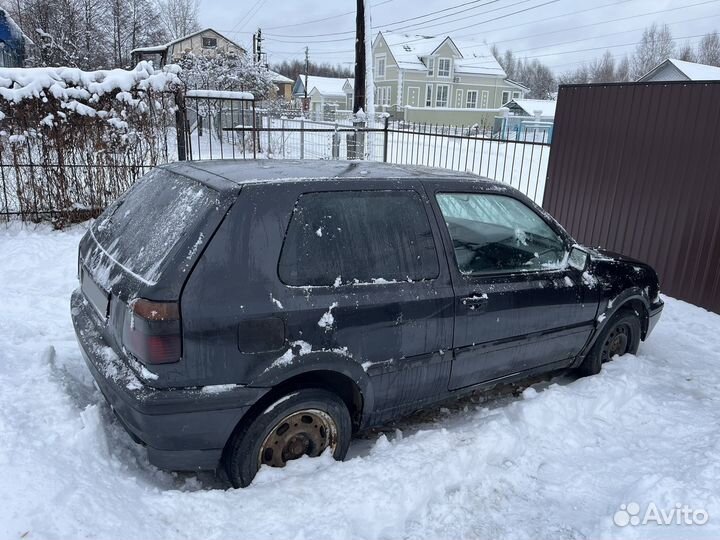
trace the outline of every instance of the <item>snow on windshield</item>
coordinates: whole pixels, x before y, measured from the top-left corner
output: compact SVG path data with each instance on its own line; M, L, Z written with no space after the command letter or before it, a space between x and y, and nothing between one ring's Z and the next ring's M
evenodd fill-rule
M188 232L207 208L216 203L215 193L201 184L159 168L152 171L105 211L91 229L91 234L104 254L140 280L151 285L156 283L163 265L173 248L183 235ZM97 280L107 273L107 263L103 261L104 257L94 256L89 262L91 271Z

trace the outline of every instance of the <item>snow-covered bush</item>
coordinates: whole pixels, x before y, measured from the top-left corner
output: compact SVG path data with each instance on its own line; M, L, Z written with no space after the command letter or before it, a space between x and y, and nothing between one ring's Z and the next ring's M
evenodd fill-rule
M256 100L263 100L271 96L274 86L269 70L262 65L256 63L247 55L238 55L231 51L214 51L203 54L185 53L178 63L181 69L179 76L188 89L218 90L227 91L244 91L252 93Z
M181 89L178 66L170 65L158 71L149 62L142 62L134 69L85 72L75 68L0 68L0 157L2 165L0 191L0 212L15 212L38 219L45 213L51 213L63 223L70 219L97 213L129 186L149 166L168 161L173 150L175 93Z

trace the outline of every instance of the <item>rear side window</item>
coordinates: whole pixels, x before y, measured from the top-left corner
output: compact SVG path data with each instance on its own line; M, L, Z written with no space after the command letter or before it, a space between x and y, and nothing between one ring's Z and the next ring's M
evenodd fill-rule
M216 192L195 181L160 168L152 170L104 212L92 227L91 232L97 243L117 262L141 279L151 284L156 282L164 261L181 238L192 231L209 209L218 205Z
M437 278L439 270L436 251L424 203L415 191L345 191L310 193L302 195L297 202L286 236L279 262L279 277L286 284L296 286L329 286L344 283L381 283L385 281L412 281Z

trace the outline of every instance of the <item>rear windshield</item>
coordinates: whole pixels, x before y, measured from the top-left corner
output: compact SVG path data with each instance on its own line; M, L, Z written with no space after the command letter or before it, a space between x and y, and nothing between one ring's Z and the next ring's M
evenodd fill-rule
M207 210L219 204L217 193L202 184L164 169L154 169L114 203L100 216L91 229L92 235L100 246L114 261L146 283L155 285L163 264L178 241L193 230Z

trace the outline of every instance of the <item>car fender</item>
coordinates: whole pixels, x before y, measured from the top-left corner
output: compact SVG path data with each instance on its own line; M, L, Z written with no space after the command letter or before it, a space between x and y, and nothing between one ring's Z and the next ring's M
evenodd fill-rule
M649 314L650 302L644 289L635 286L623 290L616 296L602 301L596 319L595 328L589 340L573 365L575 367L580 364L585 356L592 348L605 327L616 313L617 313L632 301L637 300L641 302L645 309L645 314L641 314L641 323L645 333L647 322L647 315Z
M299 376L310 374L314 372L331 372L344 376L353 382L358 388L361 394L363 403L363 416L373 410L374 394L370 378L362 366L343 349L336 350L303 352L301 348L299 354L283 355L254 377L247 385L253 387L265 387L270 388L279 386Z

